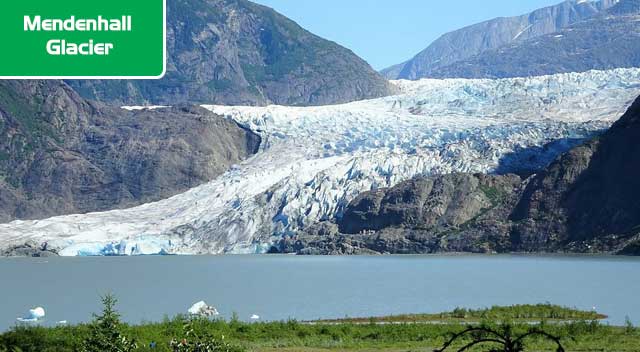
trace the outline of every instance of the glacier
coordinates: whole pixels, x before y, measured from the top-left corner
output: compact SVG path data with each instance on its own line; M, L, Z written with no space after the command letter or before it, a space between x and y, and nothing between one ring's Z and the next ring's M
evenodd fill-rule
M95 213L60 216L42 220L16 221L0 225L0 249L28 243L46 246L64 256L105 255L264 253L276 239L292 234L315 222L340 217L348 202L361 192L380 187L388 187L418 175L458 172L490 172L542 167L560 153L609 127L640 93L640 69L617 69L536 77L490 80L446 79L442 80L392 81L401 92L394 96L330 106L306 107L271 106L261 107L202 105L207 109L228 118L261 135L263 142L258 153L212 181L167 199L126 209Z

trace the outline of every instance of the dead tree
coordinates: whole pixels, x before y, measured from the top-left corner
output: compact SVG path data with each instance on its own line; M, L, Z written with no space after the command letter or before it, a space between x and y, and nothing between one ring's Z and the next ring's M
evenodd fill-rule
M559 338L540 329L536 328L531 328L525 333L517 336L513 336L512 327L509 325L504 325L500 331L492 328L483 326L477 327L470 327L456 334L439 349L435 349L434 352L443 352L449 348L457 340L470 335L473 340L455 351L460 352L464 352L475 346L485 344L493 344L498 347L492 347L488 352L524 352L524 340L529 337L538 336L542 337L554 342L557 345L556 352L565 352Z

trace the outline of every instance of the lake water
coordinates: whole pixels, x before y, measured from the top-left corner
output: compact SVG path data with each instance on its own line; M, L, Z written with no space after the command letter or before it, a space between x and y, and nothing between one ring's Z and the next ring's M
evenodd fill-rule
M472 308L523 303L551 303L589 310L593 307L610 316L609 323L621 325L628 315L636 325L640 322L640 258L601 257L519 256L368 256L346 257L252 256L156 256L150 257L64 258L0 258L0 331L9 328L32 307L41 306L47 311L45 326L63 320L73 323L87 320L100 309L99 296L112 291L119 300L118 308L128 322L154 321L186 311L193 303L202 300L217 307L222 317L229 318L234 311L245 320L255 313L265 320L330 318L447 311L458 306Z

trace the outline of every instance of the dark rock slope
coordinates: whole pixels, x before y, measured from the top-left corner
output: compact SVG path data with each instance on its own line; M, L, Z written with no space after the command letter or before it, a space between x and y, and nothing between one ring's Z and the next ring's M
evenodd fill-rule
M152 111L129 112L121 109L111 108L81 98L66 84L59 81L0 81L0 221L41 218L62 214L90 212L131 206L168 197L209 180L223 172L231 165L244 159L257 151L260 141L258 136L229 121L200 108L175 108Z
M273 103L288 105L317 105L339 103L388 95L393 89L384 78L377 73L363 60L347 49L310 33L292 21L269 8L244 0L168 0L168 27L167 32L168 60L166 77L160 80L94 81L73 81L69 82L83 97L100 101L131 105L193 103L260 105Z
M435 76L439 74L440 70L457 62L461 62L484 52L489 51L511 44L523 42L538 37L557 32L575 23L592 17L613 6L618 0L584 1L571 0L563 2L557 5L540 9L528 14L520 16L498 18L473 25L446 34L439 38L409 61L389 68L381 72L389 79L416 79Z
M500 209L514 202L511 196L519 186L521 181L516 175L496 176L462 174L451 174L427 178L419 178L404 182L390 189L385 189L368 192L358 197L350 203L338 225L341 232L354 234L366 231L376 231L391 227L431 229L457 227L468 223L487 211Z
M470 78L497 78L542 75L569 72L581 72L593 69L608 69L624 67L640 67L640 0L621 0L618 4L600 14L576 23L553 33L489 50L472 57L438 69L430 75L435 78L451 77Z
M533 179L511 217L517 224L514 240L519 246L528 247L553 248L559 243L568 245L580 251L588 251L590 247L614 248L620 243L625 243L619 239L633 238L640 233L640 143L640 100L637 100L623 117L602 137L572 150L561 157Z
M419 178L402 183L390 189L380 189L364 193L352 201L337 224L325 223L316 224L294 238L287 238L274 246L273 252L285 252L334 254L379 253L490 252L558 252L640 254L640 111L640 97L622 118L605 134L565 153L538 174L523 180L514 175L486 175L456 174Z
M337 224L325 223L316 224L294 238L284 239L272 249L276 252L293 252L305 254L337 254L392 253L403 254L445 252L484 252L494 250L507 251L509 247L508 239L502 238L506 225L499 220L509 217L509 211L517 202L522 180L516 175L499 176L476 174L451 174L431 177L419 178L404 182L390 189L381 189L364 193L350 203L345 213Z

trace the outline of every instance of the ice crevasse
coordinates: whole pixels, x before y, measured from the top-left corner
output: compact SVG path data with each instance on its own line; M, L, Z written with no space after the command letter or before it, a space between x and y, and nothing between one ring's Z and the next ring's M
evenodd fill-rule
M616 69L525 78L471 80L463 79L393 81L401 90L399 95L338 105L311 107L266 106L258 107L203 105L207 109L237 122L262 136L263 142L258 153L214 180L168 199L127 209L79 215L60 216L42 220L18 221L0 225L0 248L27 243L44 243L66 256L95 255L259 253L267 251L274 239L295 232L314 222L339 217L348 202L361 192L380 187L387 187L418 175L457 172L505 172L542 167L562 152L610 126L640 93L640 69Z

